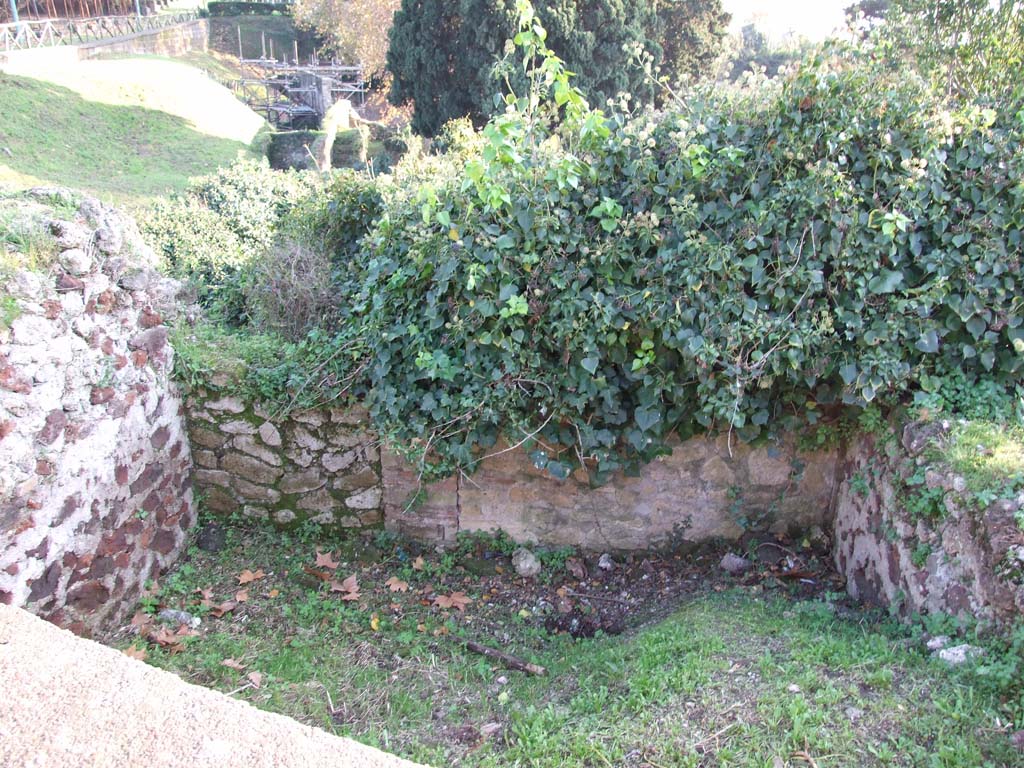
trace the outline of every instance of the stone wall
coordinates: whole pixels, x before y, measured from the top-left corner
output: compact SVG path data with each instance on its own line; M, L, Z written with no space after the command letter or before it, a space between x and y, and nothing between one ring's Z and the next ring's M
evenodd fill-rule
M309 520L322 525L352 528L380 525L381 521L380 453L375 436L366 429L365 414L358 410L330 409L292 412L285 418L277 418L261 404L250 404L237 397L219 395L216 391L197 390L188 397L189 431L194 450L196 486L209 510L223 514L239 513L252 519L269 519L282 526Z
M995 625L1011 622L1024 613L1024 534L1015 523L1015 513L1024 503L1024 494L1014 500L999 500L981 510L966 491L964 479L941 467L930 467L922 454L942 424L906 426L901 441L881 445L875 438L865 437L849 450L849 469L839 488L835 521L834 550L837 569L846 577L848 592L856 599L893 608L904 616L916 613L943 613L961 617L970 616ZM921 491L920 486L907 489L905 479L924 470L925 489L940 489L945 513L940 520L914 519L906 509L907 494Z
M209 24L207 19L196 19L159 30L150 31L115 39L98 41L77 46L79 59L85 59L121 55L143 55L180 56L190 52L206 52L209 46Z
M395 457L386 456L383 465L385 515L388 528L422 538L451 542L459 531L504 530L518 541L554 545L576 545L595 550L631 550L666 545L674 542L739 538L746 530L803 531L830 524L838 461L837 453L799 453L791 441L752 447L724 437L697 437L676 446L672 454L644 466L638 477L618 476L602 487L590 488L583 473L562 482L535 468L523 450L506 451L485 460L474 474L428 486L424 502L406 511L418 487L416 476Z
M164 319L173 308L177 285L154 272L154 254L143 245L134 224L88 197L73 214L73 197L64 190L42 190L27 196L19 212L43 228L35 247L60 253L45 271L16 270L1 288L7 318L0 328L0 578L0 602L20 606L80 631L92 630L117 619L134 604L144 583L174 560L195 517L190 486L190 450L183 427L183 404L169 376L173 360Z

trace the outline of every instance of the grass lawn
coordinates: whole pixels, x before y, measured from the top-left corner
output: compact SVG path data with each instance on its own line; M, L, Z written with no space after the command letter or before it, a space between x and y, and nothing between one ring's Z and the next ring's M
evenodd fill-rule
M156 57L77 62L73 67L37 63L0 75L0 162L0 182L11 185L58 184L85 190L109 201L138 208L150 200L184 188L189 177L208 173L252 152L251 145L264 124L261 118L235 99L230 92L193 67Z
M568 549L543 553L545 569L538 581L516 578L508 561L508 541L475 538L442 555L387 537L316 544L313 537L254 528L229 528L225 547L215 554L192 547L187 558L144 601L139 620L149 641L121 633L108 641L196 683L231 693L256 705L435 766L820 766L1021 766L1002 704L978 684L974 668L953 670L926 655L919 633L847 605L814 556L790 544L813 578L788 582L767 565L737 579L716 568L720 552L621 559L612 574ZM545 676L529 676L465 649L464 637L546 667ZM183 608L203 618L197 631L146 622L161 607ZM591 621L595 632L563 632ZM625 621L602 623L606 610Z

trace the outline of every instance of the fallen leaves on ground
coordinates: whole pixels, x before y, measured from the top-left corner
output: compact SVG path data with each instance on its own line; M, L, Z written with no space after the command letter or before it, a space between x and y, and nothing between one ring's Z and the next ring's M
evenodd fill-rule
M326 582L331 580L331 575L329 571L314 568L303 564L302 570L307 574Z
M240 590L236 592L234 599L236 603L240 603L245 602L249 600L249 594L248 590Z
M144 648L139 648L133 645L123 650L124 655L141 661L145 661L148 651Z
M575 578L579 580L583 580L586 579L588 574L586 566L582 559L574 557L571 557L566 560L565 565L567 571Z
M262 673L257 671L253 671L246 676L248 680L254 688L259 689L261 685L263 677Z
M412 561L412 566L413 570L419 571L423 570L425 566L425 562L423 556L418 556Z
M326 568L332 570L336 570L340 563L332 558L332 552L323 553L318 550L316 552L316 559L315 566Z
M237 607L237 602L229 600L210 607L210 614L216 618L220 618Z
M461 612L465 610L466 605L474 601L461 591L457 591L447 595L436 595L433 600L433 605L440 608L445 609L454 608Z
M233 658L227 658L222 661L221 665L237 671L241 671L245 669L245 665L239 662Z
M408 582L402 580L395 576L391 576L384 584L393 592L407 592L409 588Z
M360 597L360 590L356 575L354 574L339 582L335 580L331 582L331 591L342 593L342 600L347 601L357 601Z
M265 572L261 569L256 570L255 572L249 569L245 569L237 576L238 584L242 585L262 579L266 576Z

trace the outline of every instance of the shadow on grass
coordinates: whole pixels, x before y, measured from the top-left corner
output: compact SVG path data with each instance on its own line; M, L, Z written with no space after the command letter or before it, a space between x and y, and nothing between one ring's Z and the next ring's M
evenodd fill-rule
M206 173L250 152L243 142L205 135L180 117L152 109L107 104L86 100L70 89L32 78L0 74L0 175L4 165L18 174L45 182L79 188L122 202L139 203L152 197L183 189L189 177Z

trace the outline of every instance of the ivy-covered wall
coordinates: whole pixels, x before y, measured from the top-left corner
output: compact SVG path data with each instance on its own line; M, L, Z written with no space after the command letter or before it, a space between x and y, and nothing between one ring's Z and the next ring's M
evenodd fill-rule
M285 527L308 520L327 527L356 528L382 525L421 540L451 542L458 532L502 529L520 541L598 549L629 550L689 541L739 537L747 530L799 533L830 526L840 460L836 451L800 452L790 439L751 447L727 436L694 438L675 446L673 453L644 466L635 478L621 475L599 488L590 488L582 472L562 481L537 468L524 450L497 450L473 474L422 485L416 472L395 453L381 449L360 408L294 411L281 418L268 406L249 403L239 396L196 388L187 401L197 489L211 512L268 520Z

